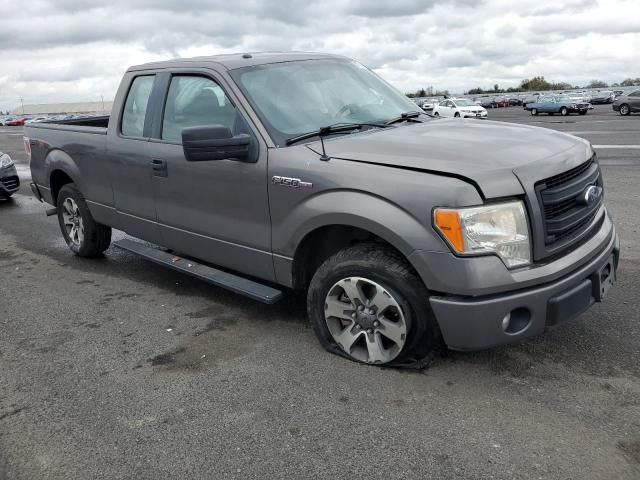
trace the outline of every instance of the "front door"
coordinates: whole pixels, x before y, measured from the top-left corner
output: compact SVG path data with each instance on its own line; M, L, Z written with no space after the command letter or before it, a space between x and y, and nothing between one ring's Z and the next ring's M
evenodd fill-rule
M267 151L218 82L208 75L181 74L174 73L167 82L166 100L159 129L154 128L154 136L148 144L148 152L154 165L153 176L157 215L162 237L162 244L180 253L264 279L274 279L271 249L271 229L268 202ZM232 159L192 162L185 159L181 143L181 130L190 126L220 125L230 128L234 135L245 133L252 137L252 163Z

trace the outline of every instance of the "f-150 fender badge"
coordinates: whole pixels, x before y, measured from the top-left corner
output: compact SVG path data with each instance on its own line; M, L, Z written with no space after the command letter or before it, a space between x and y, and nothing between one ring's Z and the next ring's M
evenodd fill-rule
M310 182L303 181L297 178L293 178L280 176L273 176L271 180L274 185L277 185L294 188L312 188L313 184Z

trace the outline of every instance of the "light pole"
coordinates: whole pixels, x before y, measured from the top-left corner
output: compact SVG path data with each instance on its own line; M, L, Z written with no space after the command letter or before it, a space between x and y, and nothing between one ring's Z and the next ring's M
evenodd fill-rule
M22 114L24 117L25 113L24 108L23 97L21 96L20 98L22 110Z
M102 111L103 114L105 112L104 103L104 99L103 95L101 95Z

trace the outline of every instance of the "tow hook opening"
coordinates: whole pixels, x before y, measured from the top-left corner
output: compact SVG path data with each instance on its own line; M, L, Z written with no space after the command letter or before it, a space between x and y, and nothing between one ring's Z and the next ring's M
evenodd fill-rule
M506 314L502 320L501 325L504 332L510 335L518 334L524 331L530 324L531 316L529 309L523 307L519 307Z

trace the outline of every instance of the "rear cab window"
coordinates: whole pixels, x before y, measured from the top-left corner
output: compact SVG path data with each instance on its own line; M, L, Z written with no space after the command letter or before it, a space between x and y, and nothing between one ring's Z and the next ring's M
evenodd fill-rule
M155 75L136 76L131 85L125 103L122 116L121 129L122 136L133 137L144 137L145 120L148 106L155 79Z

